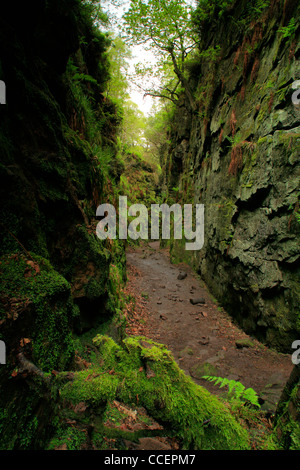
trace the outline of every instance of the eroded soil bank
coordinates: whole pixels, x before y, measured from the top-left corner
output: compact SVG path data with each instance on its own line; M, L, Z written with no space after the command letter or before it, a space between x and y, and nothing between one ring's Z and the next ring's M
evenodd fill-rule
M223 377L240 381L244 386L253 388L260 396L263 410L274 412L282 390L291 372L293 366L290 355L277 352L269 349L242 331L212 297L201 279L186 265L171 265L168 250L160 247L158 241L135 248L129 248L127 252L127 260L129 280L128 291L135 299L127 313L129 325L127 333L144 335L167 346L182 369L198 383L213 393L220 394L220 389L200 377L204 375Z

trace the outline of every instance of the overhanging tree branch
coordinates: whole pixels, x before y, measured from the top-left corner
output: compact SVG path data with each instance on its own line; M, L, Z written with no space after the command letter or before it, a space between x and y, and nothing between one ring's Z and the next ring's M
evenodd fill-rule
M161 93L150 92L146 92L143 96L149 96L161 98L169 100L175 104L176 104L178 100L173 98L172 96L165 95Z
M184 76L177 63L177 62L172 45L169 48L169 53L170 53L174 69L174 71L177 76L179 80L182 84L184 88L187 97L192 110L196 109L195 108L195 100L194 98L188 82L186 78Z

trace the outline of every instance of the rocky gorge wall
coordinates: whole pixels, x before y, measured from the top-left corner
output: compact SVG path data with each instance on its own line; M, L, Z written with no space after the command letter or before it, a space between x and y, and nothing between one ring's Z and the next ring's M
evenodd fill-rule
M199 273L213 295L239 323L245 331L280 351L290 353L292 342L300 338L299 291L299 129L299 105L292 102L293 84L299 77L299 8L296 1L268 1L268 6L257 13L251 12L250 5L256 2L234 2L219 21L214 17L197 25L201 40L199 56L186 65L195 98L195 111L190 110L184 97L176 110L170 136L171 144L164 154L164 168L169 189L175 186L179 189L179 202L200 203L205 205L205 241L202 250L190 254L185 251L183 241L172 241L171 252L173 259L187 259Z
M55 416L57 403L49 388L51 371L62 371L76 366L76 337L94 326L112 318L118 310L118 292L125 278L125 254L123 245L117 241L109 245L96 237L96 208L102 201L114 198L114 164L117 168L115 141L118 119L115 105L102 94L109 76L106 52L108 47L107 37L94 26L90 7L79 0L43 2L32 0L23 5L7 5L0 18L0 76L6 86L7 101L0 109L0 196L1 200L0 223L0 341L6 345L6 357L0 368L0 449L41 449L57 423ZM109 173L103 162L109 153L115 157Z

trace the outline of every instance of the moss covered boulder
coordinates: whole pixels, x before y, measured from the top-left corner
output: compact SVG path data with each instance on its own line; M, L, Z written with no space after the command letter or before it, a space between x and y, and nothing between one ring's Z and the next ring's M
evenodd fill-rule
M0 395L0 448L4 450L13 449L40 448L51 427L51 417L54 412L55 400L52 400L48 381L50 372L54 369L63 370L72 363L74 352L72 333L72 325L78 310L72 301L70 285L45 259L32 253L23 254L17 253L0 257L0 323L1 327L0 338L6 345L6 364L0 367L0 387L2 391Z
M69 363L73 353L72 338L72 323L77 314L77 310L72 302L70 286L66 279L56 272L48 260L34 254L23 255L19 253L2 256L0 260L0 275L1 281L0 294L1 300L0 309L1 335L7 344L9 356L12 360L22 339L27 337L27 343L32 342L32 359L42 370L62 369Z

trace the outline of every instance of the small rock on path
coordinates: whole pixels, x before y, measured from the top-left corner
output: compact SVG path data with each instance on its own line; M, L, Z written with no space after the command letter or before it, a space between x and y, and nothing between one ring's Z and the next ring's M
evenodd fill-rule
M134 311L129 312L129 327L126 333L143 335L167 346L182 370L196 382L216 394L221 393L219 388L201 378L204 375L214 375L240 381L244 386L253 388L258 394L262 394L269 411L274 412L279 397L293 367L290 355L279 353L268 348L242 331L233 320L212 298L204 284L190 267L182 264L173 266L170 262L168 250L159 247L159 242L152 242L145 247L129 248L127 254L127 261L129 277L128 288L136 300ZM141 292L150 294L146 300L141 298ZM272 391L272 399L268 400L268 390ZM200 302L191 302L191 291L195 300ZM272 382L276 376L276 385Z

